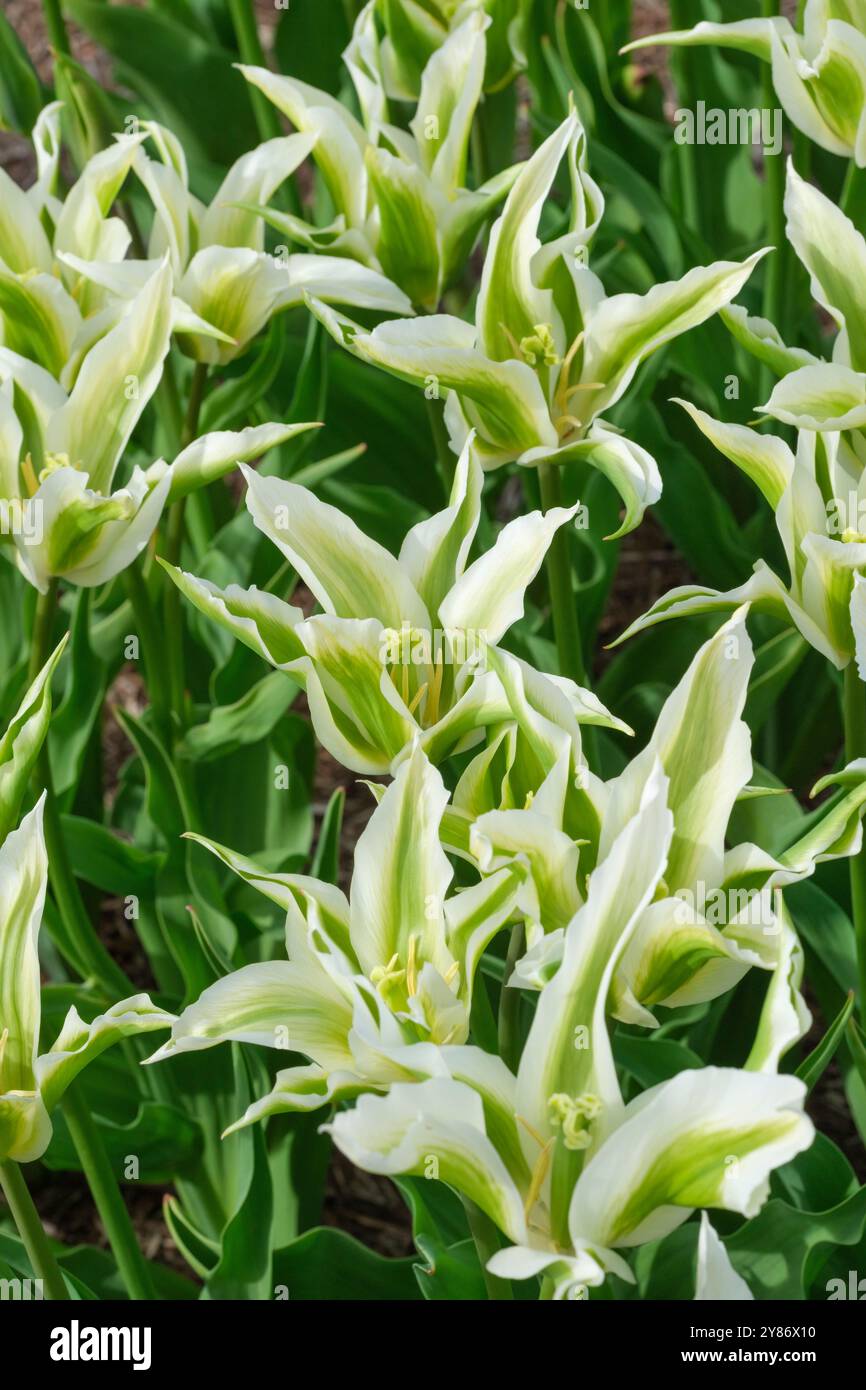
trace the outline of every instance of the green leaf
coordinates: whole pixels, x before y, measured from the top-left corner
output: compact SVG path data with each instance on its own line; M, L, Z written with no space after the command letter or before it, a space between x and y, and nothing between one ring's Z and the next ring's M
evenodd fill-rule
M201 1150L202 1138L199 1125L178 1107L146 1100L140 1107L134 1120L128 1124L118 1124L112 1119L99 1116L97 1126L115 1173L122 1176L130 1154L138 1160L139 1168L134 1180L149 1183L169 1182L196 1160ZM61 1108L54 1117L54 1131L51 1142L41 1161L50 1169L56 1171L81 1171L80 1159L68 1133Z
M65 841L75 876L108 894L124 897L130 894L140 895L152 890L156 874L165 862L165 854L144 850L120 838L105 826L83 817L64 815L62 819Z
M191 155L225 165L259 143L246 83L232 65L232 54L203 38L163 12L108 5L96 0L65 0L66 13L115 58L118 78L143 97L160 120L174 130Z
M207 722L191 727L177 749L177 754L198 763L224 758L240 748L268 737L298 693L298 686L284 673L277 671L267 675L233 705L217 706L211 710Z
M421 1296L415 1281L412 1258L389 1259L373 1252L342 1231L328 1227L315 1227L273 1255L273 1278L278 1297L287 1297L291 1300L350 1300L397 1301L418 1300Z
M43 104L43 90L37 74L21 41L7 18L0 11L0 129L14 129L28 135L31 131Z
M340 844L343 814L345 803L345 787L338 787L332 794L322 820L311 872L313 878L336 885L339 877Z
M674 1076L685 1069L702 1067L703 1063L700 1057L684 1044L663 1038L629 1036L618 1030L613 1041L614 1055L618 1065L635 1077L644 1090Z
M809 1092L813 1089L836 1053L853 1010L855 994L851 991L837 1016L830 1026L817 1046L797 1067L796 1074L806 1085Z
M301 3L283 7L274 42L274 53L281 74L300 79L311 86L337 95L346 74L341 61L341 55L351 36L346 7L342 5L330 5L325 24L322 15L315 5Z
M866 1229L866 1186L837 1206L826 1212L800 1212L781 1200L771 1199L756 1217L746 1223L724 1242L736 1271L746 1280L757 1299L779 1299L802 1300L812 1296L815 1282L812 1272L822 1255L827 1255L839 1246L852 1246L862 1240ZM815 1291L818 1297L826 1298L826 1290Z
M273 318L267 331L247 368L241 375L229 377L223 381L208 395L201 412L200 433L228 429L240 429L248 423L251 410L259 402L263 400L279 372L285 349L286 337L283 322Z

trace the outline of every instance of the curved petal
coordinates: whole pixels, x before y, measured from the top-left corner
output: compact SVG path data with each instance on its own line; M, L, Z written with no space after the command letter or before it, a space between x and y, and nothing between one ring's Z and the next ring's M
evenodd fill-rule
M811 1145L815 1130L803 1111L806 1087L797 1078L708 1066L684 1072L642 1094L627 1106L622 1122L592 1157L576 1184L568 1217L573 1242L595 1241L612 1247L633 1246L663 1237L685 1221L695 1207L721 1208L750 1217L758 1212L769 1194L769 1174Z
M411 1174L437 1177L473 1201L517 1244L526 1241L526 1229L521 1196L486 1131L482 1098L467 1086L448 1079L436 1078L414 1085L396 1084L385 1097L361 1096L354 1109L340 1113L324 1129L331 1134L337 1147L356 1165L371 1172L386 1175Z

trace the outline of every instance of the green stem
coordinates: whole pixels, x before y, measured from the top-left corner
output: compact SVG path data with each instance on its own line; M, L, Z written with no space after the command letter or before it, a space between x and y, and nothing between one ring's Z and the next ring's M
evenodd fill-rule
M784 317L787 249L784 203L785 193L785 155L783 151L778 154L764 153L764 170L766 218L768 244L775 248L765 263L765 277L763 299L763 313L780 331L783 339L787 338L787 324ZM777 105L771 67L765 63L762 75L763 102L767 109L773 109ZM765 18L777 17L779 13L779 0L762 0L762 11ZM764 385L768 397L775 382L775 375L767 368Z
M510 1069L516 1072L520 1054L519 1019L521 997L519 989L507 987L516 965L525 952L525 932L523 923L517 923L512 928L507 953L498 1013L498 1039L500 1055Z
M843 706L846 762L866 756L866 687L860 680L855 662L851 661L844 671ZM861 1020L866 1027L866 846L849 859L849 866L853 920L858 964L859 1006Z
M862 232L866 223L866 177L862 169L858 168L853 158L849 163L840 201L840 206L845 215L852 221L857 229Z
M43 1293L49 1300L68 1300L69 1295L62 1275L18 1164L11 1161L1 1161L0 1166L0 1185L4 1194L36 1278L42 1281Z
M163 643L154 607L143 570L143 562L136 561L125 570L124 579L126 588L133 610L143 653L149 699L156 731L165 748L170 748L172 730L171 707L165 682L162 677L163 655Z
M463 1195L462 1200L469 1227L482 1268L489 1300L513 1300L513 1291L510 1283L489 1273L486 1267L488 1261L501 1247L498 1231L491 1218L469 1199Z
M64 1116L112 1250L129 1296L133 1300L153 1300L155 1296L148 1267L139 1247L129 1215L96 1124L77 1085L73 1084L63 1098L62 1105Z
M586 670L583 657L577 610L576 594L573 585L566 527L559 527L548 549L546 563L552 608L554 632L559 660L559 674L573 680L580 685L586 685ZM561 505L561 482L558 466L543 464L538 469L542 508L546 512Z
M84 976L91 975L110 1000L131 993L130 982L105 949L97 936L82 898L68 857L53 780L47 738L43 743L36 761L35 772L37 785L45 789L44 830L49 866L50 886L63 924L75 967ZM39 595L34 620L30 663L31 679L45 666L50 652L52 625L57 593L55 580L46 593Z
M42 0L42 7L50 45L59 54L69 55L71 51L68 35L62 13L60 0Z
M443 404L440 400L425 397L430 430L434 445L437 467L441 477L447 501L450 496L456 465L456 458L451 448L447 428L444 421Z
M171 732L174 737L185 728L186 714L185 671L182 616L179 591L174 583L167 583L164 589L163 609L165 641L167 650L169 701L172 718ZM181 433L181 447L184 448L195 439L207 380L208 366L204 363L197 363L194 371L186 415ZM165 557L173 566L180 561L184 531L185 499L181 498L169 508L166 538Z
M228 6L242 63L266 68L265 56L258 32L252 0L228 0ZM281 135L282 131L278 114L275 108L259 90L250 84L249 92L255 118L261 139L265 141Z
M678 150L683 213L687 224L700 234L701 231L701 205L698 179L695 147L685 142ZM680 106L689 110L695 110L695 103L687 58L677 54L673 60ZM688 29L692 28L694 16L690 12L689 0L669 0L670 23L673 30Z

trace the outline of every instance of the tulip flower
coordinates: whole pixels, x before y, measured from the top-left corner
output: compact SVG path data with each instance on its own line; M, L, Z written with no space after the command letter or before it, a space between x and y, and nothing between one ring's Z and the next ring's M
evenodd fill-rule
M481 8L475 8L434 53L424 69L417 107L408 132L389 124L381 77L365 46L354 45L349 65L366 119L363 126L333 97L292 78L276 75L263 68L241 67L244 77L263 92L307 139L334 202L337 218L329 227L315 230L291 216L250 203L244 204L289 238L357 260L384 272L417 306L434 311L445 292L462 273L480 232L512 185L518 168L504 171L473 192L465 187L470 130L483 83L487 20Z
M119 136L116 143L90 159L62 201L58 195L61 102L54 102L43 109L32 132L37 160L37 181L24 191L0 168L0 322L4 347L38 363L58 379L66 372L68 381L83 348L92 344L94 334L104 332L111 315L106 316L107 296L99 287L87 282L69 260L121 263L131 243L131 232L122 219L109 213L130 172L143 136Z
M364 47L374 49L388 96L399 101L417 101L425 71L431 59L471 17L487 17L490 26L484 75L484 90L495 91L506 85L525 62L521 51L520 0L430 0L422 6L411 0L368 0L356 22L351 43L343 56L350 65L358 49Z
M116 1004L87 1024L73 1005L56 1040L46 1053L38 1052L41 1014L40 973L37 944L46 891L48 866L42 827L44 796L16 830L10 832L0 850L0 1160L28 1162L40 1157L47 1147L52 1133L50 1114L70 1084L84 1067L121 1038L170 1026L173 1016L156 1007L146 994L138 994Z
M751 843L726 845L730 818L740 797L761 793L752 786L751 735L742 715L754 658L746 627L747 608L743 607L702 647L663 707L646 748L628 763L622 774L606 783L575 766L564 734L557 745L540 720L523 720L523 767L501 769L495 782L487 775L491 757L486 749L468 765L455 791L454 805L468 823L447 826L456 845L458 831L482 873L497 872L512 862L525 863L530 874L518 901L526 922L528 952L516 965L513 987L541 988L560 964L569 922L586 900L586 884L597 873L638 801L656 759L670 780L668 803L674 822L673 840L654 899L642 914L612 981L610 1008L624 1022L654 1027L656 1006L677 1007L709 1000L733 987L751 967L775 970L788 940L778 890L811 875L820 861L857 854L862 842L862 818L866 804L866 763L858 761L816 785L815 793L834 783L841 789L804 834L776 855ZM536 786L526 782L527 749L536 752ZM505 793L506 805L490 809L490 799Z
M682 280L654 286L646 295L623 294L607 297L599 279L584 262L586 251L603 213L603 200L586 169L585 135L573 112L524 165L492 230L477 302L474 325L444 313L382 323L371 332L310 299L311 307L337 341L362 358L447 399L445 415L454 447L459 449L472 428L485 469L516 461L524 466L588 463L606 476L622 497L626 514L617 536L632 530L662 491L657 465L645 449L627 439L602 416L622 398L642 362L663 345L706 320L740 291L763 252L741 263L719 262L690 271ZM573 191L569 231L543 247L537 236L542 209L563 158L567 159Z
M453 872L439 842L440 824L448 799L441 776L417 745L382 798L356 845L350 899L337 888L302 875L273 873L200 836L191 836L287 912L286 950L290 960L247 965L214 983L176 1019L170 1038L149 1061L210 1047L230 1039L307 1054L311 1064L282 1070L270 1095L252 1105L239 1125L282 1111L309 1109L415 1076L445 1075L439 1048L467 1040L474 977L483 951L511 914L521 875L520 866L508 868L472 888L449 896Z
M301 610L262 590L218 586L167 566L169 574L193 604L305 688L317 737L343 765L363 773L386 773L419 733L427 755L436 763L463 738L508 716L509 706L496 675L486 669L494 646L523 613L524 594L540 568L553 534L574 515L576 508L530 513L505 525L491 549L467 565L480 514L481 471L469 441L458 464L448 507L409 530L397 558L363 533L348 517L297 484L243 470L248 484L247 507L258 529L280 549L313 593L324 611L306 620ZM573 721L616 724L593 696L566 681L559 694Z
M699 22L693 29L650 35L626 46L625 52L656 45L725 47L755 56L771 66L775 95L794 127L828 152L853 159L860 168L866 166L866 20L861 6L848 0L805 0L802 33L785 17L754 18L727 23Z
M167 503L227 472L239 460L248 459L311 425L266 425L237 432L217 432L194 441L170 465L161 459L144 470L136 465L123 486L115 485L119 464L136 424L159 383L172 332L171 273L167 263L160 266L128 304L119 322L86 352L70 393L42 368L6 348L0 349L0 501L9 517L18 567L30 583L45 593L53 577L87 588L106 582L128 566L147 544Z
M592 878L587 900L568 928L562 965L541 993L516 1076L498 1059L471 1047L441 1048L452 1077L392 1086L387 1096L365 1095L325 1126L340 1149L357 1165L379 1174L433 1174L463 1194L491 1218L512 1244L490 1258L487 1268L502 1279L522 1279L545 1274L558 1298L603 1282L608 1271L633 1281L624 1251L672 1232L697 1209L725 1209L753 1217L768 1196L770 1172L810 1145L814 1130L802 1110L806 1087L796 1077L710 1066L686 1071L625 1103L619 1088L605 1020L605 1003L616 962L654 895L673 844L674 820L667 806L668 782L656 757L637 806Z

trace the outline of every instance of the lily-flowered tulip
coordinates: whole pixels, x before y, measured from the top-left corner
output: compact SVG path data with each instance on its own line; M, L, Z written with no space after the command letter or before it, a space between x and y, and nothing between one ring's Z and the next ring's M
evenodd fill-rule
M167 263L160 266L126 305L119 322L86 353L69 394L47 371L10 350L0 349L0 499L11 517L17 565L29 582L44 592L54 577L85 588L103 584L127 567L145 547L157 525L165 504L227 472L237 461L252 458L308 426L263 425L242 431L211 433L191 443L170 465L161 459L144 470L136 465L123 486L115 485L119 464L137 422L159 383L172 332L171 272Z
M442 778L416 746L385 793L356 845L350 899L337 888L302 875L273 873L199 836L194 836L234 871L286 911L286 949L289 960L250 964L214 983L175 1021L170 1038L150 1061L204 1048L232 1039L307 1054L311 1064L282 1070L270 1095L252 1105L240 1123L247 1124L276 1112L308 1109L407 1079L447 1074L439 1048L466 1042L474 976L484 949L510 916L521 876L520 866L512 866L467 890L448 896L453 873L440 844L440 824L448 799Z
M739 292L763 252L741 263L721 262L692 270L680 281L657 285L645 295L623 294L607 297L601 282L585 263L586 250L603 214L603 198L587 172L584 130L573 112L524 165L492 230L476 306L475 325L445 313L383 323L369 333L345 317L312 302L311 306L338 342L361 357L436 394L447 396L445 416L456 449L474 428L483 465L490 469L515 460L525 466L586 462L609 478L626 506L618 536L632 530L661 492L661 479L654 458L602 418L625 394L640 364L664 344L705 321ZM567 159L573 188L569 231L544 246L537 236L543 206L563 158Z
M326 93L263 68L242 67L243 74L271 100L310 141L313 156L327 184L338 219L325 229L310 228L298 219L260 206L248 205L288 238L355 259L384 272L415 304L432 312L446 290L462 273L478 236L514 181L518 169L507 170L473 192L465 187L470 133L484 75L486 17L477 7L434 53L424 71L417 108L408 132L389 123L381 77L365 45L356 44L350 68L364 112L365 125L361 125L342 104Z
M123 1037L169 1027L173 1016L156 1007L146 994L137 994L115 1005L89 1023L83 1022L75 1007L70 1008L57 1039L45 1054L38 1053L41 1012L40 971L37 944L46 891L48 866L42 827L44 796L0 848L0 1159L28 1162L42 1156L53 1133L49 1115L77 1074L101 1053Z
M77 271L116 296L126 299L137 292L163 256L169 257L175 292L174 324L182 350L201 363L226 364L245 350L274 314L300 304L308 292L331 302L387 313L411 313L411 306L401 291L377 271L338 257L305 255L273 256L264 251L264 223L242 205L267 201L310 152L315 140L307 135L276 137L237 159L207 208L190 192L185 154L175 135L156 122L141 122L134 167L155 208L148 249L150 260L109 263L95 258L74 261ZM142 142L150 140L157 158L150 158Z
M839 670L856 658L861 676L866 679L866 542L858 521L863 473L856 449L839 433L818 434L800 430L796 455L784 441L741 426L725 424L682 402L700 429L726 457L752 478L774 510L776 524L788 561L789 578L784 581L760 560L747 582L726 593L697 585L679 586L660 598L619 640L670 618L703 612L725 611L746 603L795 629Z
M0 169L0 338L6 348L34 361L70 386L83 353L117 318L105 291L82 276L77 263L93 261L119 265L128 251L132 237L126 222L110 213L132 167L143 136L118 136L116 143L89 160L63 200L58 196L61 103L55 102L43 109L33 130L38 176L33 186L25 191Z
M507 84L524 63L520 39L520 0L425 0L424 5L412 0L368 0L356 22L352 40L344 55L350 64L358 47L374 45L388 97L401 101L417 101L425 70L434 55L470 16L486 16L490 22L484 78L484 90L496 90Z
M776 97L794 126L826 151L854 159L859 167L866 167L866 17L860 0L805 0L802 32L797 31L787 17L754 18L727 23L700 22L691 30L649 35L627 46L626 51L657 45L726 47L753 55L772 66L772 78Z
M397 558L363 533L347 516L296 484L246 470L248 508L257 527L279 548L317 598L324 612L305 620L302 610L256 588L220 587L172 568L168 572L192 603L305 688L317 737L344 766L363 773L386 773L420 733L426 753L436 763L462 739L508 717L510 707L497 675L486 669L496 643L522 614L526 589L538 572L554 533L574 515L575 508L531 513L505 525L491 549L467 565L480 514L481 470L468 441L458 464L448 507L409 530ZM616 723L589 693L564 681L559 694L575 722Z
M18 823L19 815L40 748L47 733L51 715L51 680L66 643L65 637L27 689L16 712L0 740L0 846L9 833Z
M673 842L674 820L667 806L668 782L656 758L637 807L592 879L587 900L568 928L562 965L542 991L515 1077L501 1060L471 1047L441 1049L446 1064L454 1053L451 1079L437 1077L413 1086L396 1083L385 1097L366 1095L327 1126L339 1148L360 1167L382 1174L431 1174L432 1159L439 1177L479 1206L499 1227L513 1246L494 1255L487 1268L501 1278L518 1279L547 1275L558 1298L603 1281L607 1272L634 1279L622 1251L669 1234L697 1208L719 1208L754 1216L768 1195L770 1172L810 1145L814 1130L803 1112L805 1085L796 1078L767 1072L708 1067L686 1071L624 1104L618 1083L605 1018L605 1004L616 963L657 889Z
M675 1007L709 1000L733 987L752 966L774 970L788 942L776 890L811 875L819 861L856 854L862 842L861 820L866 804L866 763L858 762L816 786L816 792L832 782L842 788L800 838L776 855L751 843L726 844L729 821L739 798L762 793L752 786L751 735L742 715L754 658L742 607L699 652L663 707L648 745L617 777L606 783L582 770L574 787L574 762L562 752L535 790L518 781L524 801L515 801L508 780L492 780L487 749L466 770L454 794L455 809L467 816L468 824L448 823L455 844L460 834L482 872L493 872L517 860L529 868L529 880L520 893L529 950L517 966L512 984L540 988L560 963L569 922L585 901L587 877L591 883L641 799L657 760L669 779L667 806L673 817L673 840L653 900L643 911L620 962L611 989L610 1010L623 1021L655 1027L655 1007ZM540 769L556 750L527 722L523 744L537 749ZM505 788L510 798L506 809L485 809L484 802Z
M771 508L787 559L788 575L780 578L761 560L746 583L725 594L698 586L681 586L662 598L629 632L679 614L730 608L746 601L795 629L840 670L856 658L861 675L866 676L866 447L862 431L866 421L866 338L862 332L866 307L866 240L832 202L789 168L785 202L788 238L809 274L815 299L838 326L832 362L790 353L771 324L749 319L739 310L731 310L727 321L737 337L780 375L763 413L799 430L796 453L781 439L744 426L723 423L685 402L680 402L705 436L755 483Z

